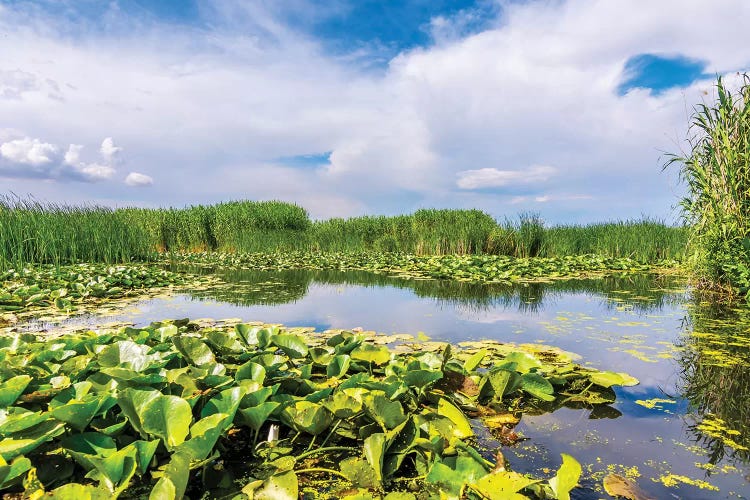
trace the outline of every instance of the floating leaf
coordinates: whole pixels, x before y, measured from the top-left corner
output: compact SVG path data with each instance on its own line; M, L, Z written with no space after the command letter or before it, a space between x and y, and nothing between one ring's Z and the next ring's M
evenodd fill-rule
M385 434L381 433L375 433L366 438L364 442L364 453L367 461L373 470L377 484L383 484L383 465L386 443Z
M639 385L639 380L625 373L619 373L608 371L597 371L589 374L590 381L602 387L608 388L614 385L627 386Z
M651 496L650 496L644 491L632 480L619 475L618 474L610 473L603 479L603 486L608 495L614 497L621 497L630 500L653 500Z
M340 378L344 376L347 372L349 368L351 360L351 356L344 354L340 354L332 357L326 368L326 372L328 377L335 377Z
M363 344L350 352L350 354L352 359L358 360L377 365L382 365L388 362L391 356L387 347L378 347L368 344Z
M521 389L540 399L550 402L555 400L554 392L554 388L550 382L540 375L536 373L524 373L521 377Z
M175 396L158 395L143 406L142 421L144 431L161 438L168 448L173 448L183 442L188 434L192 416L192 409L186 400Z
M388 399L382 391L372 391L364 397L363 402L367 412L384 430L393 429L406 420L406 416L400 402Z
M252 380L257 382L262 385L266 376L266 369L261 365L252 361L248 361L237 369L235 376L235 380Z
M252 428L254 431L258 432L259 430L269 417L280 405L280 403L274 402L265 402L250 408L240 409L239 411L245 424Z
M481 478L470 486L472 489L480 493L483 497L489 500L519 500L528 499L528 496L518 493L528 487L542 482L515 472L507 471L498 471L489 474Z
M561 454L563 460L562 464L555 477L549 480L549 483L558 500L570 500L569 492L576 487L580 478L582 471L581 464L571 456L564 453Z
M281 474L274 475L265 480L260 488L252 492L252 496L253 500L297 500L299 496L297 475L293 471L289 471Z
M199 338L186 336L178 336L171 339L177 349L186 359L190 364L197 366L202 366L217 362L215 356L208 345Z
M271 343L280 348L285 354L291 358L302 358L307 356L308 352L308 348L306 342L300 337L296 335L280 334L271 337Z
M505 357L504 361L508 363L515 363L517 372L526 373L534 369L542 367L542 362L532 354L523 352L512 352Z
M330 426L333 421L333 415L330 411L320 404L307 401L299 401L294 404L286 407L281 413L281 417L283 422L298 431L305 432L309 434L316 435L320 434Z
M149 497L150 500L177 500L182 499L189 479L190 463L190 456L186 453L175 452L171 457L164 469L164 473L153 488Z
M33 378L27 375L18 375L7 380L0 385L0 408L8 407L13 404L24 391Z

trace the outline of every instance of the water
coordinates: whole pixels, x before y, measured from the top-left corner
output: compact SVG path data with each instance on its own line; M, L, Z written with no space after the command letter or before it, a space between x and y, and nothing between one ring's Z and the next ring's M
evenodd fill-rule
M525 415L516 430L528 439L501 450L515 470L548 475L560 465L560 452L570 453L583 464L585 479L575 498L602 498L601 480L608 471L635 478L640 487L656 498L747 498L750 493L750 452L745 448L750 447L750 327L750 313L743 310L718 310L691 303L683 285L675 279L635 276L619 279L583 280L521 286L484 286L447 282L402 280L360 272L287 271L283 272L217 271L218 275L233 285L202 292L148 300L108 320L131 321L140 325L167 318L231 317L319 329L360 327L385 333L425 333L434 340L456 342L491 339L507 342L550 344L581 355L580 363L602 369L627 372L641 380L640 386L618 389L617 403L595 411L564 408L546 415Z

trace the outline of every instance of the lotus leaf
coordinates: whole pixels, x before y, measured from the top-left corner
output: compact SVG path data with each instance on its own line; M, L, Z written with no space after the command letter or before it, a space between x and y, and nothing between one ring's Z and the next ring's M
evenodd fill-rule
M539 484L540 481L518 473L510 471L497 471L483 477L471 485L471 488L481 494L483 498L490 500L518 500L527 499L527 496L519 493L526 488L535 484Z
M182 443L188 434L192 416L192 410L188 402L177 396L158 395L144 404L142 412L142 425L145 432L161 438L166 446L171 449Z
M333 377L340 378L344 376L348 371L350 366L351 358L349 355L343 354L339 354L331 358L329 363L327 364L326 371L328 377Z
M151 348L146 345L141 345L129 340L123 340L104 347L98 355L96 359L100 366L105 368L112 367L119 367L128 368L137 372L142 371L150 367L152 363L160 361L161 357L157 354L150 355Z
M265 480L258 488L251 491L253 500L297 500L299 496L297 475L291 471L282 473L274 475Z
M33 412L17 407L12 407L5 411L0 410L0 435L8 436L15 433L21 432L35 426L51 417L48 413Z
M331 397L323 403L326 408L333 413L336 418L343 419L347 419L359 413L362 409L362 403L361 399L355 396L361 395L357 391L357 389L348 389L346 390L337 392Z
M57 488L49 493L44 497L55 500L109 500L113 497L110 491L90 485L85 485L74 483L70 483Z
M170 460L164 468L163 474L151 491L149 498L152 500L177 500L182 499L189 479L190 461L190 455L182 452L177 452L172 454Z
M201 411L201 417L203 418L216 413L222 413L228 416L229 420L232 421L237 410L245 394L245 390L240 387L232 387L222 391L217 395L211 398L204 406Z
M639 381L635 378L625 373L619 373L608 371L597 371L589 374L590 381L602 387L608 388L614 385L627 386L631 386L638 385Z
M399 401L392 401L381 391L373 390L363 398L364 406L369 416L382 427L384 431L395 428L407 419L403 407Z
M554 388L550 382L540 375L536 373L524 373L521 377L521 389L536 397L545 401L555 401Z
M0 489L6 488L21 479L24 474L32 468L31 461L27 458L22 456L16 457L9 465L0 455Z
M228 415L223 413L215 413L200 420L191 426L190 431L190 438L178 446L176 453L182 453L188 455L192 461L201 461L206 459L212 452L219 438L233 420Z
M0 384L0 408L4 408L12 405L24 391L31 381L32 377L25 375L18 375L5 381Z
M265 402L249 408L240 409L239 411L245 424L252 428L257 433L270 416L280 405L280 403L274 402Z
M443 373L440 371L417 369L415 370L410 370L404 375L403 380L405 384L409 386L421 388L431 384L443 378Z
M48 420L14 435L14 438L7 438L0 440L0 457L7 461L12 460L16 457L22 455L29 453L42 444L64 433L66 425L52 420Z
M356 487L369 489L378 487L379 483L376 477L376 473L369 461L356 457L351 457L342 461L340 465L340 469L343 475Z
M368 344L363 344L352 350L350 354L352 359L358 360L377 365L382 365L388 362L391 357L390 351L385 347L378 347Z
M148 403L160 396L160 392L154 389L142 389L126 388L118 393L117 400L118 405L136 431L140 433L143 438L149 437L143 427L141 417L145 408Z
M261 365L252 361L248 361L237 369L235 376L235 380L252 380L257 382L262 385L266 376L266 369Z
M320 434L330 426L333 420L333 414L326 408L320 404L308 401L298 401L292 405L288 406L282 411L280 416L283 422L298 431L314 435Z
M445 398L441 398L438 404L437 414L446 417L454 424L453 435L456 437L461 439L468 438L474 435L471 425L469 421L462 411L452 404Z
M570 492L578 484L582 471L581 465L570 455L562 453L562 464L555 477L549 480L549 483L558 500L570 500Z
M382 485L384 479L383 468L384 457L386 449L386 441L385 434L381 433L376 433L371 435L364 440L364 454L366 459L373 471L378 485Z
M190 364L201 367L207 365L212 364L216 362L215 356L208 345L199 338L195 337L181 336L172 337L172 341L177 349Z
M293 359L306 357L308 353L308 348L306 342L300 337L296 335L284 334L278 334L272 336L270 340L272 344L278 347L288 356Z

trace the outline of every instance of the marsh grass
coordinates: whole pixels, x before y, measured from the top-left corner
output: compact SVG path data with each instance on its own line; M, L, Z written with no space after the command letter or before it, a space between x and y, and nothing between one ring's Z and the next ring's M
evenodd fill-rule
M130 223L124 213L104 207L94 206L75 206L51 203L43 203L33 200L10 197L0 197L0 268L19 267L27 263L45 263L60 264L70 262L127 262L133 260L148 260L154 249L142 226Z
M452 210L424 209L408 215L390 216L370 216L312 221L303 207L278 201L234 201L214 205L159 209L131 208L114 209L97 206L76 206L5 197L0 199L0 268L19 267L28 263L51 263L100 262L109 263L151 260L164 251L278 252L290 251L362 253L367 252L395 252L414 255L491 254L524 257L598 254L609 257L628 257L644 262L654 262L667 258L679 259L684 252L685 230L649 220L579 226L555 226L547 229L538 214L523 213L515 220L507 219L499 225L490 215L478 210Z
M329 251L358 252L372 250L376 251L409 253L420 255L464 254L479 253L483 251L490 233L496 228L496 222L490 215L478 210L453 210L421 209L413 214L389 217L383 216L369 216L344 219L332 219L314 223L309 234L309 245L312 250Z
M709 104L703 103L696 106L692 115L688 140L690 149L687 153L669 155L664 168L676 165L688 192L681 202L683 213L691 228L691 263L701 283L710 284L732 284L747 292L750 287L750 76L744 74L738 91L732 92L721 77L717 80L715 101Z
M542 256L551 256L593 254L604 255L617 258L628 257L644 262L657 262L663 260L681 260L685 255L688 233L687 228L670 226L662 221L644 218L639 220L611 222L586 225L576 225L556 226L546 229Z

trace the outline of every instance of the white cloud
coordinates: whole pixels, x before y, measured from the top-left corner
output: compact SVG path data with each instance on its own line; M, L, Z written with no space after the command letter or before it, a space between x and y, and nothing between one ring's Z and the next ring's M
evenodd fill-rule
M523 184L547 182L556 172L556 169L548 166L532 166L526 170L501 170L494 168L486 168L462 171L457 173L458 179L456 183L459 188L468 190L475 189L492 188L509 186Z
M83 180L93 182L107 180L112 178L116 172L114 168L108 165L103 165L95 163L85 164L79 167L77 171L81 176Z
M110 137L106 137L102 142L100 149L100 153L107 164L112 165L118 164L121 159L122 148L115 145L113 139Z
M319 42L286 26L276 4L252 4L225 0L218 4L223 15L207 23L212 28L161 26L110 11L112 25L121 27L115 36L35 11L14 17L19 5L6 6L0 15L0 32L4 33L0 85L11 99L0 99L2 123L49 144L101 144L101 158L90 158L88 177L101 178L123 163L119 142L127 145L128 160L160 179L171 179L143 192L145 202L174 204L217 201L236 197L283 198L308 204L314 215L403 212L422 206L479 207L501 217L540 203L543 216L554 220L638 217L642 212L666 218L679 195L671 185L675 179L659 170L660 151L677 149L687 129L685 108L698 101L711 79L655 96L638 89L620 97L616 91L626 59L641 53L679 54L708 61L707 72L726 73L749 66L750 58L742 43L750 16L750 1L718 0L709 10L704 0L668 0L632 3L597 0L504 3L502 16L481 33L465 36L465 27L472 24L471 13L431 23L437 45L403 52L380 73L351 64L352 58L326 54ZM133 193L121 183L100 183L95 193L71 183L54 189L28 179L65 178L48 165L76 165L69 175L84 176L82 152L78 146L35 168L3 157L0 167L4 187L76 200L88 195L129 202ZM332 151L329 166L312 170L279 171L268 160L314 151ZM505 166L553 165L557 173L508 170ZM568 196L572 193L609 201L605 204ZM102 123L118 143L102 139ZM502 195L482 188L502 187ZM49 97L56 86L59 99Z
M32 139L28 137L9 141L0 145L0 156L9 162L24 165L28 165L36 167L46 165L52 163L58 154L58 148L52 144L42 142L38 139Z
M126 185L133 187L140 187L149 186L153 184L153 178L147 175L141 173L135 172L130 172L126 177L124 181Z
M70 180L84 182L96 182L110 179L117 172L111 163L112 155L104 155L103 162L97 162L87 163L81 160L82 145L70 144L66 152L61 155L61 148L54 144L43 141L37 138L21 137L0 143L0 177L6 177L12 180L30 178L52 180Z

